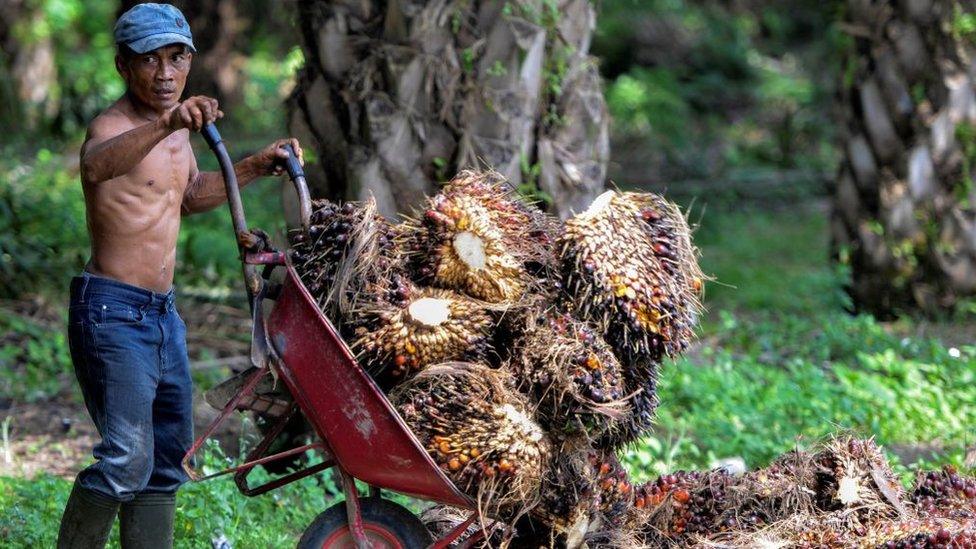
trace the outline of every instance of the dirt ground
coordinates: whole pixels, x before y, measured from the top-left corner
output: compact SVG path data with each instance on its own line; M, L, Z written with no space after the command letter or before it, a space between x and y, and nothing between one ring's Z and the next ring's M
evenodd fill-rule
M0 476L32 477L38 474L46 473L70 479L82 468L92 461L92 449L99 439L96 429L80 399L69 395L65 398L57 398L34 403L10 403L6 409L0 408ZM218 440L225 449L237 451L242 425L240 415L236 413L217 434ZM201 393L197 392L194 397L194 414L195 432L198 436L218 414L203 401ZM4 422L8 428L3 429Z

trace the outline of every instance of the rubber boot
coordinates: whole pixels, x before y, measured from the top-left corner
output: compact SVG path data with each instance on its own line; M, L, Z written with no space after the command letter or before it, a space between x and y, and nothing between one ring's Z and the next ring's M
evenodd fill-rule
M122 549L169 549L173 547L174 536L173 532L175 509L175 494L153 493L143 493L137 495L134 499L121 505L120 516L120 537Z
M64 511L60 526L57 545L57 549L102 549L106 544L120 506L119 502L108 498L96 492L80 486L76 481L73 487Z

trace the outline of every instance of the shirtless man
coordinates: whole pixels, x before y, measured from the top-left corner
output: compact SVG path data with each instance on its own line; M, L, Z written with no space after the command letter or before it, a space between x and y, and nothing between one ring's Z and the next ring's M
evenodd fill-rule
M188 135L223 116L215 99L199 96L180 101L195 49L188 24L180 11L171 5L139 4L121 16L115 27L117 69L127 85L127 93L91 122L81 153L81 171L91 243L91 258L84 272L72 280L69 313L69 340L75 371L89 412L102 438L93 451L96 462L79 473L62 517L58 548L103 548L118 513L122 548L172 547L175 492L187 479L180 462L192 441L191 383L185 344L185 325L174 308L173 275L181 216L215 208L227 199L221 174L199 172ZM282 145L292 144L301 161L301 150L296 139L280 140L234 165L241 186L259 177L281 173L280 160L289 157Z

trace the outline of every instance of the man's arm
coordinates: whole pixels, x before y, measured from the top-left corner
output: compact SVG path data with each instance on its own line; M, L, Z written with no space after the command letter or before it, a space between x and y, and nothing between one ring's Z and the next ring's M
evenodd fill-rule
M218 172L199 172L195 157L191 154L190 180L183 197L182 206L183 216L210 210L228 200L222 175ZM296 138L277 140L261 151L234 164L234 168L239 186L243 187L259 177L273 175L279 175L283 172L280 160L288 158L288 153L281 147L290 143L298 155L299 161L303 163L303 152Z
M98 183L127 174L161 141L174 132L183 128L199 131L204 124L220 118L223 114L218 108L216 100L201 96L196 96L178 104L154 121L133 128L127 117L118 111L108 112L97 118L91 124L81 152L81 172L83 181L87 183Z
M98 117L90 126L81 153L81 173L83 181L87 183L100 183L129 173L138 163L142 161L156 145L172 132L160 119L126 130L131 127L131 122L120 113L110 113Z

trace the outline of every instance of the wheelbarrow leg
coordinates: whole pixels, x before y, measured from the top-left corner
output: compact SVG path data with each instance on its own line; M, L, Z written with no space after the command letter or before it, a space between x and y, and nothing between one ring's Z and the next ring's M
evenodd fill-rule
M345 500L350 531L357 545L358 549L371 549L371 544L365 534L360 508L358 489L357 489L354 478L340 467L336 467L337 474L341 479L343 489L345 496Z

